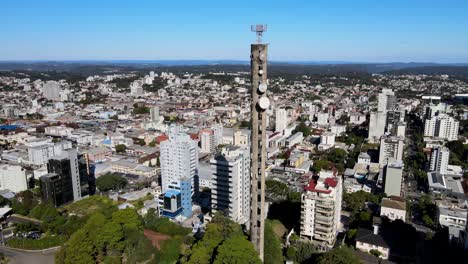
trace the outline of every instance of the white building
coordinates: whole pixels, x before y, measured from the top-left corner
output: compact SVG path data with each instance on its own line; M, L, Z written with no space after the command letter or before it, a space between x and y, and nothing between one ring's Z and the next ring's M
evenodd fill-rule
M326 150L333 147L335 144L335 134L331 132L326 132L322 134L320 138L320 144L318 145L318 149L321 151Z
M335 243L340 223L341 215L342 193L342 182L341 177L337 177L331 176L326 173L321 173L319 178L317 180L313 180L304 188L304 192L301 197L301 221L300 236L303 238L309 239L324 249L331 249Z
M381 208L380 217L384 216L393 221L399 219L405 222L406 218L406 203L404 199L400 197L392 196L388 197L390 198L383 198L381 204Z
M385 112L381 111L377 112L371 112L370 115L368 138L370 143L374 143L379 142L379 138L383 136L385 132L386 116Z
M42 142L32 142L25 145L28 146L28 156L30 164L37 165L45 165L52 156L59 155L65 150L72 148L72 143L69 141L62 141L57 143L40 141Z
M317 114L317 124L320 126L326 126L328 125L328 121L329 115L328 113L320 112L318 113Z
M302 132L298 132L286 139L286 145L289 149L290 148L293 146L302 142L304 138Z
M17 193L28 189L27 182L27 174L25 169L20 166L11 164L0 164L0 190L3 190L7 189L15 193Z
M288 113L286 109L283 109L280 108L276 109L275 130L277 132L282 132L287 128L288 122Z
M379 233L379 225L374 225L372 230L364 228L359 228L356 237L356 248L357 250L369 253L373 250L380 252L380 258L385 260L389 258L390 252L390 248L388 244Z
M240 224L244 224L248 223L250 216L250 154L249 149L231 145L223 148L221 154L210 160L212 173L212 189L211 193L212 201L211 203L213 212L220 211L225 213L234 221Z
M378 104L377 111L385 112L389 110L392 110L396 108L396 98L395 93L391 90L393 89L387 89L383 88L381 93L378 94Z
M458 204L449 204L444 201L436 202L437 210L437 215L439 224L443 227L447 227L449 232L449 236L450 240L454 240L463 239L464 232L467 226L467 222L468 210L459 206Z
M203 153L212 153L214 152L216 147L215 142L213 131L210 129L205 129L201 131L200 132L200 143L201 147L200 152Z
M160 143L160 149L161 176L162 186L162 193L168 190L170 185L179 185L181 179L191 179L192 187L193 192L197 192L199 188L198 185L198 162L199 164L198 155L198 146L197 142L191 139L189 135L183 132L181 127L177 126L171 126L168 133L169 139Z
M447 147L441 146L437 146L432 149L432 151L430 159L430 171L435 171L441 173L439 174L444 174L448 173L447 167L448 169L450 151Z
M63 126L50 126L45 128L45 132L43 132L47 135L56 136L66 137L64 136L70 136L74 130L74 129L69 127Z
M390 159L384 169L384 191L387 195L388 196L401 196L402 185L402 181L403 165L402 161L396 161L392 159Z
M249 147L250 143L250 136L248 132L239 130L234 132L233 140L233 144L237 146L248 147Z
M346 132L346 126L344 125L334 125L330 127L330 131L336 135L340 136L342 134Z
M142 81L135 81L131 83L130 86L131 95L135 96L142 95L144 92L141 82Z
M447 115L437 115L439 116L434 116L430 119L426 119L425 122L424 136L430 137L434 137L448 140L449 141L457 140L458 136L459 122L454 119L454 118Z
M371 156L369 154L362 152L358 155L358 162L356 163L361 164L370 165L371 161Z
M388 160L392 158L397 161L402 161L404 149L404 138L400 137L385 136L387 137L382 137L380 141L379 162L380 166L382 167L386 165Z
M159 107L153 107L151 108L150 109L150 119L142 123L142 128L146 129L150 129L162 131L166 131L167 127L164 123L164 117L160 115L159 111Z
M406 124L404 123L400 123L397 125L396 132L396 136L403 137L405 137L406 128Z
M55 81L47 81L42 88L42 91L45 98L51 100L59 100L60 98L60 96L61 88L59 83Z
M366 116L362 114L356 113L351 113L349 117L350 120L349 121L350 124L359 125L365 122L366 120Z

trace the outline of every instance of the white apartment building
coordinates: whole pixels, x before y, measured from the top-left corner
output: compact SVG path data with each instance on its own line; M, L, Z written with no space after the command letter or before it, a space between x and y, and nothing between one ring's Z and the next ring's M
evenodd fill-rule
M319 178L317 180L313 180L304 188L304 192L301 197L301 222L300 237L308 239L325 249L331 249L335 243L340 223L342 198L342 181L341 177L331 177L325 173L321 173Z
M169 185L178 185L181 179L191 179L193 192L198 192L198 172L199 168L198 151L198 146L197 142L191 139L189 135L183 132L181 127L177 126L171 126L168 133L169 139L160 143L160 149L161 174L162 188L162 193L169 189Z
M402 161L404 148L404 138L400 137L392 136L386 136L381 138L380 142L379 161L380 166L382 167L386 165L388 160L392 158L397 161Z
M63 151L72 148L72 143L69 141L62 141L57 143L40 141L42 142L32 142L25 145L28 146L28 156L30 164L35 165L45 165L52 156L59 155L63 153Z
M388 160L387 164L384 169L384 191L387 195L388 196L401 196L402 184L402 182L403 164L401 160L397 161L396 161L392 158Z
M379 142L380 138L384 135L385 131L386 119L386 112L380 111L376 112L371 112L370 115L369 126L368 135L368 139L370 143L374 143Z
M200 132L200 143L201 147L200 152L203 153L212 153L214 152L216 147L215 142L213 131L210 129L205 129L201 131Z
M144 92L141 81L138 81L138 80L131 83L130 86L131 95L135 96L142 95Z
M396 108L396 98L395 93L391 90L393 89L387 89L383 88L381 93L378 94L378 104L377 111L380 111L385 112L388 110L392 110Z
M288 113L286 109L283 109L280 108L276 109L275 130L277 132L282 132L287 128L288 122Z
M432 149L432 151L430 159L430 171L433 171L441 173L439 174L444 174L448 173L448 168L450 151L447 147L441 146L437 146Z
M328 113L320 112L318 113L317 114L317 124L320 126L326 126L328 125L328 121L329 115Z
M214 143L216 147L217 146L221 144L223 144L223 131L224 129L222 124L216 124L211 127L211 128L213 132L214 139Z
M349 122L350 124L359 125L365 122L366 120L366 116L362 114L357 113L353 113L349 115Z
M234 132L233 140L233 144L237 146L248 147L250 144L250 140L249 133L239 130Z
M318 149L321 151L326 150L333 147L335 144L335 134L331 132L326 132L322 134L320 138L320 144L318 145Z
M7 163L8 164L0 164L0 190L8 189L13 192L17 193L28 189L27 182L27 178L26 170L23 168L21 166Z
M211 184L212 188L212 194L211 203L213 212L220 211L224 212L234 221L240 224L244 224L248 223L250 216L250 149L231 145L223 148L221 154L210 160L212 173L212 180Z
M47 81L42 88L42 91L45 98L51 100L59 100L60 98L61 87L59 83L55 81Z
M448 140L449 141L457 140L458 138L459 122L454 119L454 118L447 115L442 114L425 120L424 136L429 137L434 137Z

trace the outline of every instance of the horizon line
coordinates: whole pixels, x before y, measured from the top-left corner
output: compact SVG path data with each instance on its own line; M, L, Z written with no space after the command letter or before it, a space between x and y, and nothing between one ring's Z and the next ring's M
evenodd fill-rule
M149 63L168 62L206 62L210 63L225 62L236 62L242 64L251 62L249 60L231 59L4 59L6 60L0 59L0 63L35 63L58 62L67 62L71 63L86 62L123 62L132 63L143 62ZM468 62L449 62L427 61L389 61L385 62L373 61L369 61L325 60L268 60L272 63L281 63L304 64L424 64L447 65L468 65Z

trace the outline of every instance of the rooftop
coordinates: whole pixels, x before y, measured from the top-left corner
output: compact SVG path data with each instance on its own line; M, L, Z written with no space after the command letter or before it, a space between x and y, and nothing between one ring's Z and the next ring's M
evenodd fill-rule
M388 198L383 198L382 200L381 207L391 208L394 209L406 211L406 202L402 198L395 196L391 196Z

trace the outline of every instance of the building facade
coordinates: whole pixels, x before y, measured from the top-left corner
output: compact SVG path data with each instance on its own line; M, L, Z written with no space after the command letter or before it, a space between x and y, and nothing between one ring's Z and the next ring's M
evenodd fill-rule
M454 118L444 114L440 114L442 115L434 116L430 119L426 119L425 123L424 136L429 137L434 137L448 140L449 141L457 140L458 138L459 122L454 119Z
M339 228L341 215L342 193L342 181L341 177L331 177L325 174L321 174L319 178L310 182L305 188L301 198L301 221L300 236L303 238L310 239L324 250L329 250L334 246Z
M250 155L249 149L236 146L225 146L221 152L210 161L212 173L212 189L211 193L212 197L212 211L215 212L219 211L223 212L234 221L240 224L246 224L248 227L248 223L250 216Z

